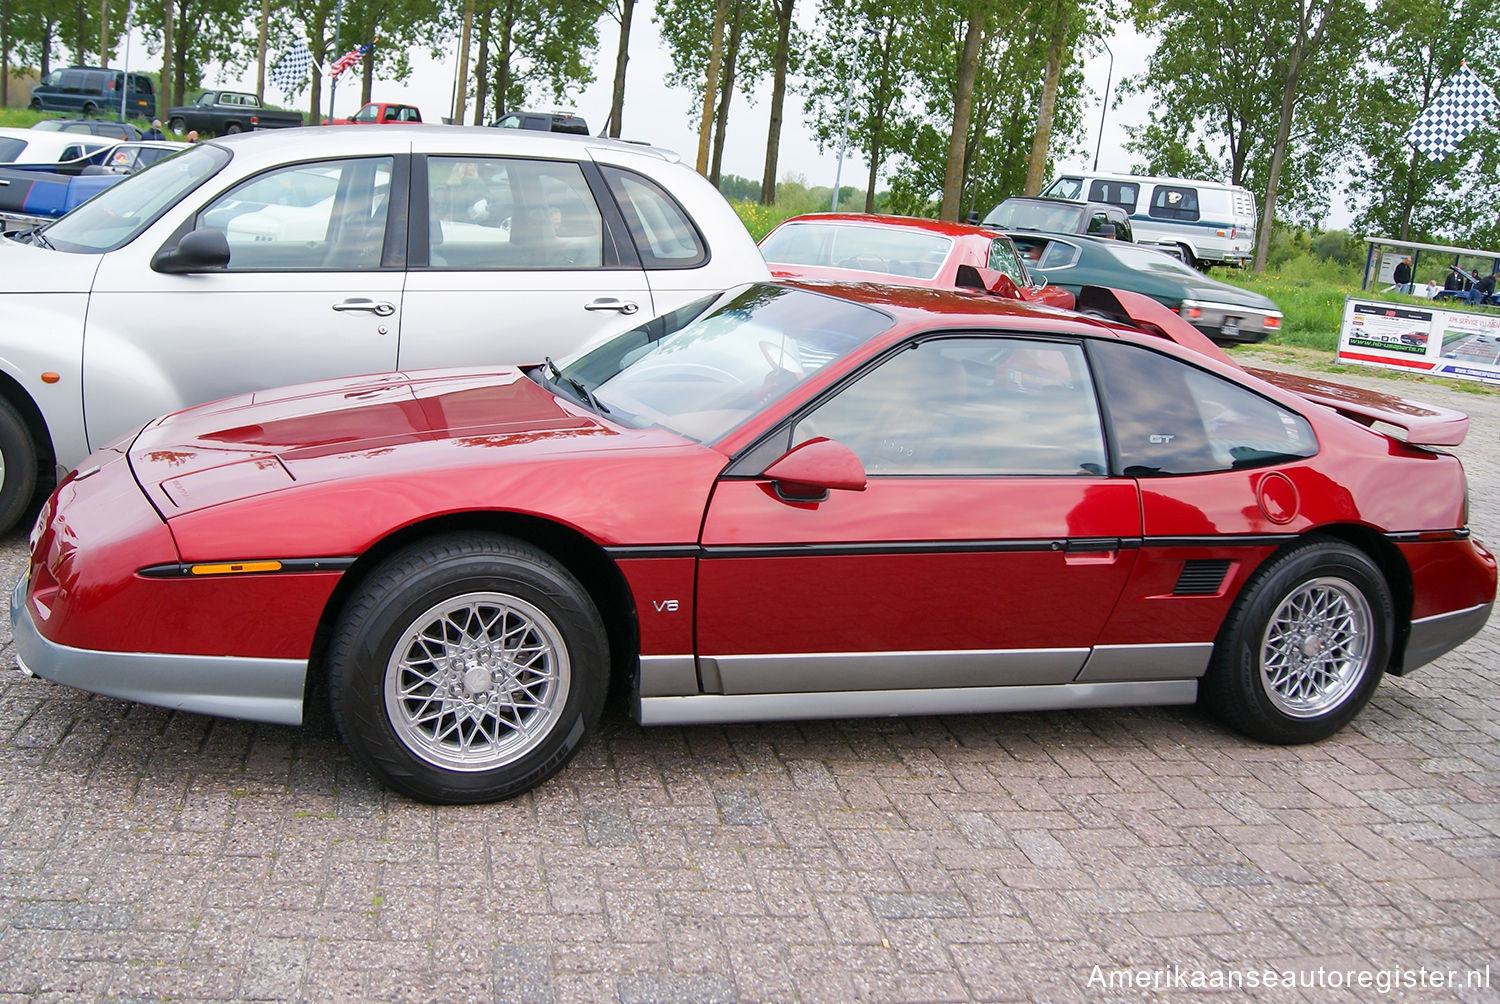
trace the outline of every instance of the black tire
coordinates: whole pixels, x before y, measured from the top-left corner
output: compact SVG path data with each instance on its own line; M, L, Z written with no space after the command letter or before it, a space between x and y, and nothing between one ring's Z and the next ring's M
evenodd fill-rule
M605 701L610 662L606 630L592 601L578 580L547 554L521 541L494 534L455 534L419 542L386 559L353 594L334 629L328 655L328 686L334 718L343 741L367 768L394 790L437 805L488 802L512 797L539 785L563 767L597 723Z
M1183 263L1189 266L1200 271L1207 272L1206 268L1187 245L1179 243L1178 247L1181 254Z
M181 135L185 134L187 130L185 120L179 117L171 118L168 124L169 131L173 133Z
M243 132L242 127L237 123L231 122L226 125L225 130L226 135L234 135Z
M1381 571L1367 555L1342 541L1313 537L1274 556L1250 578L1220 629L1211 662L1200 688L1200 703L1231 727L1257 740L1277 744L1314 743L1338 731L1362 710L1381 680L1391 653L1395 614L1390 590Z
M29 107L31 111L39 112L43 110L41 100L33 98L30 102Z
M86 118L91 118L97 113L97 106L90 102L83 105L81 111L81 117Z
M20 520L33 498L37 487L38 461L37 449L26 424L15 409L8 401L0 400L0 533L8 531Z

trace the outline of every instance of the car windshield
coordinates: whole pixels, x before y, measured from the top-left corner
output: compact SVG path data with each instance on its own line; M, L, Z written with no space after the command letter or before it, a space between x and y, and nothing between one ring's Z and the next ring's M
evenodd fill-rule
M780 264L840 268L927 279L935 278L953 244L952 238L895 225L865 225L841 223L793 222L783 225L767 237L760 247L767 262Z
M894 323L887 314L843 299L772 284L754 284L704 298L622 334L564 364L555 375L544 368L539 375L564 393L586 399L623 425L663 427L700 442L712 442L787 393L825 365L858 347Z
M56 250L77 253L98 253L114 250L131 241L166 210L228 163L230 154L217 146L197 145L162 160L106 189L42 231L45 242Z
M1037 202L1008 200L996 206L983 220L984 225L1007 229L1018 229L1057 232L1076 232L1081 207Z

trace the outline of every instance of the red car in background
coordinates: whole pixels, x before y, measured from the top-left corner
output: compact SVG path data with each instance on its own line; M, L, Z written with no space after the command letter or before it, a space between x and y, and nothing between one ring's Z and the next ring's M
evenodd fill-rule
M392 788L432 802L492 801L533 788L561 768L595 725L612 688L646 725L1201 703L1244 734L1272 743L1314 742L1340 729L1366 705L1384 673L1407 674L1460 644L1483 627L1496 594L1495 559L1469 535L1465 473L1452 454L1469 421L1458 413L1304 380L1281 386L1240 369L1185 321L1145 296L1085 289L1091 306L1125 325L994 297L870 284L752 284L704 298L608 340L560 365L375 374L247 394L171 414L95 453L52 494L34 527L30 563L10 599L15 652L23 670L88 691L190 711L289 724L301 722L310 675L324 678L341 735L360 761Z
M328 120L326 124L333 125L422 124L421 113L416 106L392 103L372 102L364 105L348 118L336 118Z
M937 289L975 288L1013 299L1067 309L1074 308L1074 294L1059 287L1046 285L1044 277L1029 272L1012 239L989 228L917 218L868 214L828 214L797 215L783 222L759 243L773 277L878 282Z

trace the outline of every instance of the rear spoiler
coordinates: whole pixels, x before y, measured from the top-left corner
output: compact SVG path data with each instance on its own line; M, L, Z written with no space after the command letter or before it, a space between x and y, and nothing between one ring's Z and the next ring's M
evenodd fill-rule
M1469 424L1468 416L1460 412L1375 391L1356 388L1285 372L1246 368L1252 375L1314 403L1330 408L1350 419L1368 427L1379 425L1392 426L1401 433L1395 437L1413 446L1436 447L1457 447L1465 438Z
M1078 297L1077 311L1103 317L1167 339L1179 345L1242 370L1313 403L1326 407L1366 427L1389 426L1409 445L1427 447L1456 447L1465 440L1470 418L1460 412L1375 391L1366 390L1283 372L1243 367L1196 328L1157 301L1138 293L1096 286L1084 286Z
M1166 339L1222 363L1238 368L1239 364L1197 328L1157 301L1140 293L1099 286L1083 286L1078 295L1076 308L1078 312L1111 320Z

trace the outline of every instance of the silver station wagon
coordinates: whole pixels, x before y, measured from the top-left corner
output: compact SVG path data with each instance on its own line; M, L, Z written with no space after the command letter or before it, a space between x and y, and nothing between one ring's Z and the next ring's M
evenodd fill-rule
M255 132L202 143L125 180L47 227L0 242L0 462L0 530L14 525L36 490L98 448L159 414L229 395L318 378L436 366L540 362L545 354L561 355L724 287L770 277L751 237L718 191L669 152L590 137L480 128L404 126Z

